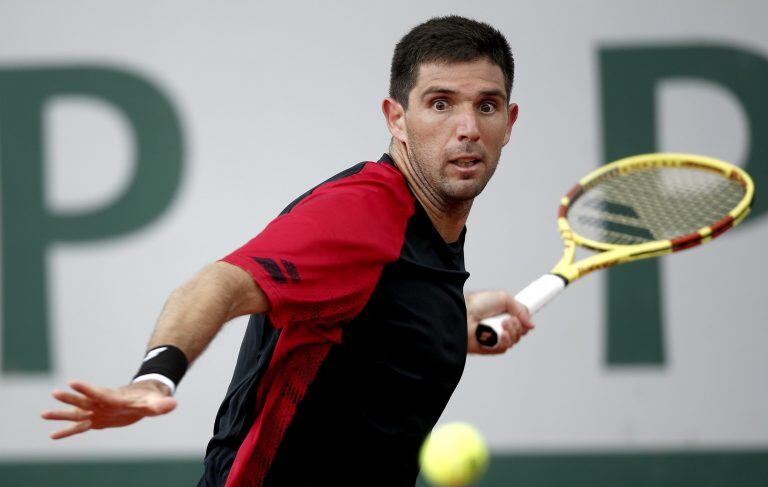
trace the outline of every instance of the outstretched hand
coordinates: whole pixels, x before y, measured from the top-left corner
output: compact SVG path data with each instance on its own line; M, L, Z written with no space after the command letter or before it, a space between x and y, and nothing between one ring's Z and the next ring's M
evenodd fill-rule
M69 421L70 425L51 434L51 439L59 439L86 432L87 430L126 426L136 422L145 417L165 414L175 409L177 403L166 386L156 381L142 381L115 389L97 387L81 381L72 381L68 384L75 392L54 390L52 394L56 400L74 407L64 410L46 411L41 414L42 419Z
M500 354L505 352L515 344L534 327L527 308L515 300L512 295L504 291L481 291L466 295L468 327L468 352L480 354ZM500 337L498 345L491 349L481 346L474 335L480 320L497 315L507 313L512 316L502 322L503 332Z

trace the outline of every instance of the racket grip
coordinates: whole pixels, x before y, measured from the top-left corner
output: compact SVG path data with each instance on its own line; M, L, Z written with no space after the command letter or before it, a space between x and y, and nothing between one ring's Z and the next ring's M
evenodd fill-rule
M532 316L553 299L565 288L566 282L562 277L552 274L546 274L531 283L521 291L515 295L515 299L526 307ZM505 319L511 316L505 313L481 320L476 329L476 337L481 346L488 348L493 348L497 345L503 330L502 323Z

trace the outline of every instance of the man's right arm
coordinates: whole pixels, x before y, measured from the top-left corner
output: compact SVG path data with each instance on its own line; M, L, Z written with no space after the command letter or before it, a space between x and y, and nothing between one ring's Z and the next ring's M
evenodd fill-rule
M206 267L190 281L173 292L164 306L149 344L149 349L162 345L174 345L182 350L191 364L212 340L226 322L238 316L264 313L269 310L269 303L265 295L247 272L234 265L223 262L216 262Z
M180 349L190 364L198 357L226 322L240 315L263 313L269 311L269 300L247 272L233 265L223 262L217 262L206 267L190 281L172 293L162 311L149 344L150 349L163 345L172 345ZM146 417L167 413L175 408L177 402L171 396L169 388L160 382L150 380L130 384L116 389L98 387L79 381L71 381L70 386L75 392L55 390L52 395L58 400L74 407L66 410L47 411L42 414L43 419L70 421L70 425L52 434L52 438L59 439L93 429L126 426Z

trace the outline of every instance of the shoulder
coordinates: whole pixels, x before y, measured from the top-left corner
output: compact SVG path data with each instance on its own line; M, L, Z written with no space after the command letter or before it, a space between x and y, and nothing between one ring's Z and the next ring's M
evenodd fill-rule
M412 215L415 200L402 174L392 165L382 162L361 162L327 180L306 193L292 203L284 213L304 212L316 210L341 214L359 214L373 211L377 214L391 212L407 216ZM327 214L331 219L334 215Z

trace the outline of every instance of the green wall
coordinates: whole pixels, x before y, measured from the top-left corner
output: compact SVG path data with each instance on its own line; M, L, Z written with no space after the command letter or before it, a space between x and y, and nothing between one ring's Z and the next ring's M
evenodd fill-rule
M553 487L558 486L581 487L619 486L626 487L656 486L697 487L715 486L746 487L768 486L768 451L698 452L687 452L664 451L652 453L597 453L525 454L496 455L492 460L491 469L477 487ZM0 485L45 487L62 486L94 487L167 486L195 485L202 469L199 459L179 459L116 461L111 460L69 461L49 461L14 463L8 462L0 463ZM419 481L419 487L426 487L426 483ZM361 478L361 486L367 485Z

